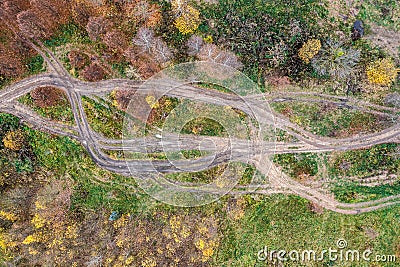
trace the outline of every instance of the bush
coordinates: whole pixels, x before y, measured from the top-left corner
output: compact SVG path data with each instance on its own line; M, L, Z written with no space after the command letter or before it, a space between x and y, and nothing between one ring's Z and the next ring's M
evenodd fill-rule
M354 68L359 61L360 55L360 51L349 48L345 48L341 42L331 41L333 40L328 40L317 56L312 59L311 62L312 66L317 73L322 76L329 76L335 79L343 79L347 78L354 72Z
M320 25L324 24L324 20L327 16L327 10L319 1L311 0L299 0L293 1L289 7L286 1L281 0L275 1L260 1L256 2L248 0L221 0L220 4L212 7L205 5L201 12L208 20L211 33L218 44L228 47L241 56L241 60L246 67L246 71L251 72L253 68L268 67L275 65L271 58L270 52L278 44L284 43L287 48L287 59L280 67L284 72L294 76L300 71L302 62L298 60L297 53L305 41L316 36L321 36L324 30ZM327 28L330 24L326 24Z
M399 71L395 66L394 62L390 59L384 58L386 59L381 59L371 63L367 66L366 71L367 76L368 80L371 84L374 84L384 86L390 86L395 80L397 76L398 71Z

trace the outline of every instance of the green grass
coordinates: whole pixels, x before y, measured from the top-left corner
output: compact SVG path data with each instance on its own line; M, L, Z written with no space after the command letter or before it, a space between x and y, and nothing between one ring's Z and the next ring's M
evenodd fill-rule
M218 5L201 5L201 14L207 19L213 21L214 26L201 28L204 33L212 35L215 43L223 43L228 48L238 54L245 66L244 71L253 81L259 84L263 84L262 78L263 72L268 64L269 55L267 51L282 40L286 42L289 48L284 61L279 67L283 70L290 70L290 75L296 76L302 67L301 62L296 60L297 51L301 46L304 41L318 35L329 27L329 23L325 23L328 13L326 8L320 1L310 0L299 0L293 1L289 7L284 0L273 1L257 0L258 1L246 0L221 0ZM302 28L302 32L292 34L290 24L294 19L298 21ZM324 28L318 26L317 22L324 23Z
M261 201L248 200L249 203L244 217L237 221L223 221L223 238L220 249L215 256L215 266L249 267L258 266L273 266L257 260L257 253L266 246L271 250L278 250L283 249L287 251L313 249L320 252L324 249L336 249L336 240L343 238L347 241L349 249L358 249L363 251L369 247L375 254L396 254L396 244L399 244L400 226L397 222L400 218L400 207L396 207L354 216L349 216L327 211L322 214L317 214L310 211L308 201L295 196L274 195L270 197L261 197ZM308 262L300 263L287 261L284 266L371 266L364 262L352 262L343 264L326 261L317 263ZM374 239L367 235L368 228L374 231L379 235ZM395 266L390 264L385 266Z
M44 62L43 56L38 55L27 59L26 61L26 65L28 70L28 75L31 75L40 73L44 71L45 69L43 64Z
M28 94L19 98L18 101L23 104L31 108L41 116L42 116L49 119L60 122L70 125L74 124L74 118L73 113L67 99L63 99L61 102L54 106L44 108L38 107L40 106L35 105L34 101L31 96Z
M363 2L360 6L360 11L358 15L359 19L365 20L376 23L381 26L385 26L393 30L400 30L400 21L397 19L400 13L399 8L398 1L394 0L390 0L386 1L382 0L368 0Z
M70 43L75 43L86 44L91 42L85 29L84 29L77 25L73 23L71 23L67 24L61 25L58 31L54 36L53 38L44 41L45 46L52 47L52 48L56 47Z
M400 194L400 183L398 182L394 183L393 185L389 185L389 184L371 187L358 185L357 183L347 182L343 182L335 185L331 190L335 195L336 199L342 202L351 203L369 201Z
M331 190L339 200L346 202L356 202L372 200L400 193L400 187L398 182L392 185L383 185L372 187L362 186L348 180L349 177L356 177L360 178L364 177L368 177L381 174L382 172L386 172L389 174L399 174L400 168L400 160L397 155L397 144L381 144L370 148L344 152L334 154L332 159L329 161L327 169L330 177L335 178L331 187Z
M28 132L30 142L29 142L37 159L41 166L58 173L62 174L68 171L71 165L75 164L79 165L82 155L86 153L79 143L67 137L53 137L49 134L29 129Z
M196 159L204 156L210 154L205 151L195 150L182 150L178 152L161 152L147 153L133 152L128 154L122 151L113 151L105 151L106 154L118 159L127 159L136 160L140 159L151 160L177 160L192 159Z
M131 65L127 62L122 62L120 63L116 63L112 64L112 69L116 71L120 76L121 77L126 78L126 68Z
M290 103L272 103L271 107L276 111L283 114L288 117L290 121L297 124L303 128L317 135L332 137L347 137L362 132L370 132L377 131L386 127L389 122L383 118L379 118L378 116L371 114L345 108L338 108L334 106L324 106L320 104L292 102Z
M111 138L122 139L123 124L124 118L124 113L120 111L114 106L107 102L99 99L99 102L94 100L87 97L82 97L83 104L88 121L93 130L102 134L106 137Z
M157 221L153 214L159 214L163 211L183 211L189 214L218 214L219 224L218 232L221 238L219 247L214 253L212 266L266 266L261 262L257 262L257 252L265 246L271 249L283 249L287 250L298 249L311 249L320 250L335 246L336 241L340 238L346 239L350 248L363 250L370 247L374 253L385 254L395 254L400 234L400 226L397 222L400 218L399 206L356 216L349 216L327 211L322 214L317 214L310 211L308 201L295 196L274 195L267 197L259 196L251 197L246 195L246 206L243 217L237 220L231 220L226 217L226 207L230 197L225 197L216 203L193 209L184 209L171 207L157 202L137 188L133 179L129 177L124 177L102 170L95 166L82 147L77 143L66 137L58 137L32 130L28 130L31 145L40 165L50 170L58 177L62 177L74 180L74 191L72 197L72 212L84 213L89 210L98 210L102 208L109 210L116 210L122 213L130 212L142 218L150 217ZM12 128L17 125L17 120L10 116L11 120L4 118L1 122L7 120L7 126ZM376 238L369 237L367 229L371 229L378 234ZM387 189L385 194L389 195L398 192ZM300 266L296 263L288 263L284 266ZM206 179L212 176L208 175L198 179ZM357 263L350 266L366 266ZM122 186L129 183L132 187ZM303 266L312 266L309 262ZM251 174L251 167L246 173Z
M194 172L175 173L167 174L165 177L170 180L175 181L183 182L198 183L210 183L212 182L224 172L226 166L224 165L220 165L222 166L217 166L204 171Z
M314 153L301 153L299 154L282 154L274 156L274 162L278 164L283 167L283 171L293 178L297 179L300 175L315 176L318 172L318 155Z
M331 161L328 169L331 176L352 176L361 177L376 174L379 172L385 171L396 174L400 171L400 160L397 154L398 144L383 144L374 146L370 148L344 152L335 154L332 161Z

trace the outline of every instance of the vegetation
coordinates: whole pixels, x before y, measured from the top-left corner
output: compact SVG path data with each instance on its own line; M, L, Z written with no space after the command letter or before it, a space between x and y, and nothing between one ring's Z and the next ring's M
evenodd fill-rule
M373 84L381 85L386 86L390 86L395 80L397 76L397 74L399 70L395 68L394 62L392 60L388 59L382 59L377 61L370 63L367 67L366 71L369 82Z
M68 101L62 90L60 95L59 92L53 92L43 98L40 93L33 97L37 97L34 99L31 94L39 93L34 91L26 95L19 98L19 102L31 108L41 116L56 121L71 125L74 124L74 119L72 111ZM56 88L51 88L52 90Z
M308 64L313 57L320 51L322 45L321 44L320 40L316 39L311 39L304 43L303 45L300 49L298 54L299 54L300 59L301 59L306 63Z
M118 110L116 107L105 101L97 100L92 99L87 97L82 97L85 112L90 125L94 131L102 134L106 137L120 139L122 138L123 124L124 117L124 113Z
M171 2L172 9L175 14L176 14L177 18L176 18L174 23L175 27L179 30L179 32L183 34L187 34L194 33L194 32L199 26L201 21L200 18L200 12L196 9L184 1L180 0L175 0Z
M397 156L397 144L383 144L381 145L377 145L371 148L345 152L335 155L331 163L330 171L331 175L350 176L357 177L370 176L374 174L378 174L381 172L386 171L390 174L397 174L399 170L400 162Z
M318 173L318 163L316 154L308 153L303 153L299 154L289 154L275 155L274 160L277 163L282 166L287 174L296 179L302 180L314 176Z
M3 15L0 22L0 87L45 71L44 59L25 41L31 41L37 46L43 44L59 57L73 77L91 82L112 78L147 79L164 68L177 63L198 60L223 64L243 71L266 92L275 91L285 94L279 83L333 95L353 92L353 99L387 105L383 100L399 90L398 71L398 54L385 47L378 48L370 39L378 25L390 33L399 31L399 8L396 0L335 1L293 0L290 5L284 0L154 1L143 0L129 1L52 0L2 0L0 6ZM320 250L335 247L337 239L345 238L350 249L372 249L375 254L400 256L399 206L395 206L361 215L349 216L325 210L317 204L292 195L228 195L204 207L182 208L168 206L151 198L129 177L121 176L97 167L82 144L67 137L57 136L31 129L14 116L0 113L0 265L18 266L274 266L280 263L257 261L257 253L266 246L271 250L311 249ZM328 182L329 188L338 201L354 203L400 194L398 144L389 143L351 151L318 154L308 153L274 155L272 160L290 177L304 184ZM167 129L182 134L227 137L248 139L248 115L229 106L221 107L175 98L146 95L134 109L151 108L148 118L134 118L136 123L147 126L145 134L157 132L168 119L176 119L178 126ZM381 116L354 109L346 103L334 104L310 99L310 102L293 101L272 104L273 109L304 129L322 137L343 138L362 133L372 133L386 128L396 122L387 116ZM135 92L116 88L107 98L83 97L82 103L91 128L108 138L121 139L127 107ZM74 122L72 110L63 91L53 87L39 87L19 99L21 103L31 108L41 116L70 125ZM226 163L203 171L167 174L169 181L188 183L213 183L227 169ZM197 159L210 154L197 149L174 152L132 153L134 159L164 160ZM255 166L235 162L235 167L243 173L238 186L248 186L254 175L262 175ZM362 19L366 35L351 40L352 22ZM277 142L294 142L299 140L282 130L276 130ZM113 159L124 159L123 151L103 151ZM230 92L226 88L200 83L198 87ZM362 184L377 176L384 177L375 184ZM181 116L185 112L193 115L193 119L184 122ZM324 259L319 265L333 266L337 263ZM299 266L299 262L285 262L284 266ZM352 262L349 266L364 266L362 262ZM330 88L337 85L340 89L333 92ZM307 261L303 266L315 266ZM343 5L350 5L346 11Z
M390 124L390 119L346 108L342 108L327 103L325 104L303 103L295 102L289 103L274 103L272 106L275 110L289 118L293 122L305 129L317 135L333 137L347 137L362 132L374 132L384 128Z

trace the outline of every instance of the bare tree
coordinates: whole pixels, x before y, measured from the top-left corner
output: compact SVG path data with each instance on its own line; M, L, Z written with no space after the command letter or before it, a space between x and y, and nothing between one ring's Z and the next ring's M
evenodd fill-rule
M22 32L31 38L44 38L49 36L50 34L47 27L41 23L41 22L40 18L36 15L34 11L30 10L26 10L19 13L18 12L17 18L17 22L19 27Z
M133 43L138 47L144 52L148 53L153 56L156 61L161 64L168 62L172 57L172 52L164 41L159 37L155 37L154 32L146 27L140 27L136 35L133 39Z
M171 60L172 56L172 52L171 51L165 42L160 38L156 38L155 41L154 45L153 50L152 52L156 60L160 63L165 63Z
M111 25L109 21L102 17L90 17L86 26L86 29L88 33L91 40L96 41L100 40L103 35L107 32Z
M151 52L152 48L153 48L155 39L154 34L154 32L148 28L144 27L140 27L142 28L139 28L136 35L133 39L133 43L137 46L141 48L142 50L147 52Z
M125 50L128 46L128 43L126 35L122 32L118 30L113 30L108 32L103 36L102 41L111 49L115 51L121 52Z
M236 69L239 69L243 67L243 64L242 64L234 53L229 51L224 51L220 49L214 44L205 44L200 50L198 54L196 55L198 59L205 61L207 61L226 65Z
M187 44L188 54L192 56L193 56L199 53L204 44L204 39L197 35L193 35L188 39Z

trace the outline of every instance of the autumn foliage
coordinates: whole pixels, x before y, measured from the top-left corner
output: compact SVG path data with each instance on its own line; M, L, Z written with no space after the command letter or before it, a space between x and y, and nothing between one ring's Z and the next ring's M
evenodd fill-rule
M78 69L78 70L83 68L88 65L89 61L89 56L82 52L76 50L72 50L74 51L69 52L68 57L70 65L74 68Z
M34 103L38 106L43 108L48 107L54 106L60 103L63 99L67 99L66 98L65 92L60 89L54 87L48 86L44 86L46 87L39 87L30 92L30 95L34 101Z
M187 3L186 1L182 0L173 0L171 3L172 7L172 11L173 11L176 17L174 24L175 26L179 31L180 32L184 34L189 34L194 32L199 26L201 22L200 16L200 12L195 8L188 4Z
M4 147L16 151L20 150L23 147L24 143L24 136L22 131L18 130L14 131L9 131L3 139L3 141Z
M85 68L82 72L82 76L85 80L93 82L95 81L99 81L105 78L106 73L105 71L98 63L94 62Z

